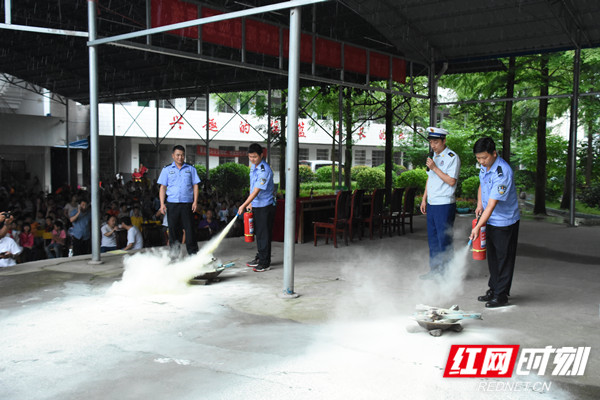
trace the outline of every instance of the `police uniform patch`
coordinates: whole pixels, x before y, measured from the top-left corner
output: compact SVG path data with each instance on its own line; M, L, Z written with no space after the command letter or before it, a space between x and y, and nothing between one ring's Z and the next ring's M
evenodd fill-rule
M444 164L444 160L441 160L440 162L440 166L443 166Z
M447 154L451 157L454 157L456 155L454 153L450 152Z
M506 186L502 185L499 185L498 188L498 192L501 196L502 195L506 192Z
M260 184L263 185L266 183L266 179L262 178L261 180L260 178Z
M264 171L265 171L265 166L261 164L261 170Z

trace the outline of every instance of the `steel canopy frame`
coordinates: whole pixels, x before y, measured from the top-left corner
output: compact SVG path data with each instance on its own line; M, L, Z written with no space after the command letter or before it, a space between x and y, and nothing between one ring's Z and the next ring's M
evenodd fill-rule
M268 6L206 18L139 31L134 33L96 40L97 0L88 0L89 52L90 98L91 177L92 213L92 263L100 263L99 218L99 190L98 168L99 164L98 147L98 71L97 46L129 38L145 36L156 33L213 22L242 17L248 15L284 9L291 9L290 17L289 61L288 82L289 103L288 110L288 142L286 160L286 193L284 255L284 280L283 297L298 297L293 288L295 229L295 207L296 181L295 166L297 162L297 133L299 90L300 36L300 6L323 2L329 0L295 0Z

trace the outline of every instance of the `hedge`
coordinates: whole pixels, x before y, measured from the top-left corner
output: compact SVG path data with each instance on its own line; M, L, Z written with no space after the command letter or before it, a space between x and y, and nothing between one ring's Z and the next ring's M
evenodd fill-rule
M362 171L357 175L357 185L359 189L364 189L368 191L371 191L378 188L383 188L385 185L385 173L378 169L374 168L370 168Z
M315 180L318 182L331 182L332 167L330 166L326 166L319 168L315 173ZM338 168L336 167L335 171L336 175L336 182L337 180ZM342 169L342 177L344 173Z
M403 173L397 177L395 186L400 188L415 187L417 188L417 191L424 192L427 180L427 172L423 169L413 169Z
M470 199L477 199L478 189L479 189L480 181L478 176L473 176L468 178L462 182L462 197Z

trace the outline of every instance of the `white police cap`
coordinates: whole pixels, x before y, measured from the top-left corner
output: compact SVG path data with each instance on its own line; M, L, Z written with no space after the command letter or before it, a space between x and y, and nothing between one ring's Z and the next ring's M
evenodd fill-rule
M428 136L428 140L429 138L434 139L442 139L446 137L449 133L449 132L441 128L435 127L428 127L427 130Z

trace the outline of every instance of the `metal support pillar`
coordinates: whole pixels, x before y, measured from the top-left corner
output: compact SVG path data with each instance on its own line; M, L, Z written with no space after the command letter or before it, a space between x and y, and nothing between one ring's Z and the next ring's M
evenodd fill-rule
M99 190L99 137L98 94L98 59L96 46L92 45L89 48L89 71L90 109L90 157L91 171L90 175L91 197L91 232L92 258L91 263L100 263L100 213ZM88 23L89 41L96 40L97 26L97 0L88 0Z
M65 129L67 157L67 181L69 188L72 188L71 183L71 165L70 148L69 125L69 99L66 100L65 117Z
M113 169L114 177L116 177L118 171L117 170L117 152L116 131L116 114L115 116L116 109L115 102L113 102L112 105L112 121L113 143Z
M161 171L160 154L160 143L159 130L160 132L159 125L159 100L157 97L155 106L156 110L156 140L155 144L156 150L156 178L157 180L159 176Z
M339 145L338 176L338 189L341 190L342 173L341 172L341 158L342 156L341 151L342 145L343 123L343 87L339 86L338 106L339 110L339 120L338 131ZM348 188L349 190L352 188Z
M5 17L5 24L11 24L12 22L11 10L12 6L12 0L6 0L4 1Z
M152 27L151 14L151 0L146 0L146 29L151 29ZM147 35L146 38L146 44L151 46L152 42L152 35Z
M298 125L299 88L300 45L301 13L300 7L290 9L289 52L288 81L288 127L286 157L286 178L284 244L284 284L282 296L287 297L295 297L299 296L294 292L294 256L295 236L297 173Z
M570 147L572 151L569 155L570 173L570 183L569 194L570 198L569 215L569 226L575 226L575 198L576 176L576 163L577 141L578 109L580 71L581 49L578 47L575 51L574 57L573 76L573 94L571 106L570 125L570 135L569 140L571 145Z
M437 81L435 73L435 62L432 61L429 70L429 87L430 109L430 120L429 122L430 126L435 127L436 125L437 96L438 88Z
M267 105L267 163L271 166L271 150L272 132L271 119L272 107L271 109L272 103L272 95L271 80L268 81Z
M205 185L208 185L209 177L209 163L210 153L209 149L210 139L210 118L209 113L210 109L209 105L210 93L210 89L208 86L206 89L206 153L205 157L206 163L206 174Z

